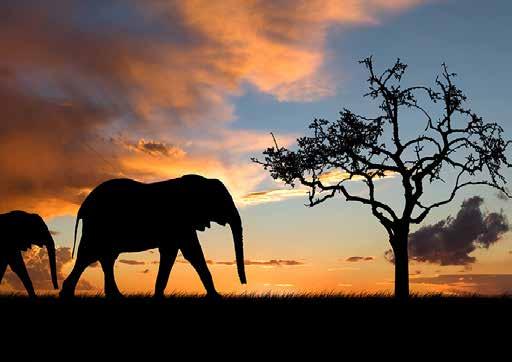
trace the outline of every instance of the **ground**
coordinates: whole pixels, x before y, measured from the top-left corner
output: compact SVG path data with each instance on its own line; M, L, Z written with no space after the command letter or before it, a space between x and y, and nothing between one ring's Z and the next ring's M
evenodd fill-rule
M54 297L41 297L34 299L18 296L0 296L3 331L0 340L6 350L21 351L12 347L24 336L25 353L34 353L40 358L25 361L60 360L75 361L77 356L89 360L102 360L113 353L121 360L120 354L129 355L123 360L157 360L153 358L134 358L141 353L146 357L162 351L176 353L185 351L188 355L215 354L215 360L236 354L239 348L257 360L256 355L265 354L278 355L301 354L306 351L341 356L360 347L357 352L365 355L390 346L398 335L405 337L401 342L422 343L422 349L445 344L447 348L456 348L456 338L464 336L468 348L481 343L487 338L494 340L500 334L497 325L508 326L511 320L512 297L448 297L437 295L414 297L407 303L398 302L389 296L379 295L364 295L342 296L335 295L313 296L294 295L282 296L226 296L219 300L210 300L201 296L171 296L158 301L149 296L138 295L116 300L108 300L102 297L81 297L71 300L61 300ZM49 351L51 358L42 359L40 353ZM56 348L45 349L46 341ZM70 354L65 354L66 347L71 350Z

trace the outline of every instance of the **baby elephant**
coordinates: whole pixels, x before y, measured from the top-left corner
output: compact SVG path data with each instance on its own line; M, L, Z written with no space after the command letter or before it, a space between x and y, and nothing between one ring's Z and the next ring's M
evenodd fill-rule
M41 247L46 246L48 254L50 266L51 276L54 288L58 289L56 266L55 245L54 241L48 228L42 218L36 214L32 214L22 211L14 211L0 215L0 282L1 282L8 264L12 271L18 275L30 296L35 296L33 286L23 260L21 251L27 250L34 244Z

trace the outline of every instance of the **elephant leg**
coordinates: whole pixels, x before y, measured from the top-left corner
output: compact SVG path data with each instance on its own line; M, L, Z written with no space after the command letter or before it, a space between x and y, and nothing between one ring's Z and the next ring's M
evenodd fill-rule
M194 230L187 239L184 240L180 248L185 259L189 261L192 265L198 274L207 292L208 296L213 297L218 297L219 295L216 290L214 286L213 280L202 251L196 232Z
M0 284L2 280L7 267L8 263L7 259L1 259L0 262Z
M94 262L97 261L97 258L90 255L84 253L79 250L75 264L71 272L68 276L64 281L60 293L60 297L65 298L73 297L74 295L75 289L82 274L87 267Z
M178 252L178 247L171 250L160 248L160 260L158 273L156 281L155 290L155 297L163 297L165 289L167 285L170 273L173 266Z
M104 274L104 289L106 297L111 298L116 298L123 297L119 290L116 284L115 280L114 271L114 267L116 256L112 255L105 255L100 258L100 263L102 267Z
M36 296L31 280L26 268L22 255L20 251L16 251L15 253L10 256L9 264L13 272L18 275L29 295L29 296L34 297Z

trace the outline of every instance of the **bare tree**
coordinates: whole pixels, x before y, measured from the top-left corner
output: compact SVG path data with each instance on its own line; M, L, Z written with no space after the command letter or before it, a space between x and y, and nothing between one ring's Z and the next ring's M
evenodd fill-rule
M369 72L369 92L365 95L378 102L379 115L373 118L358 115L345 108L340 114L340 118L334 122L316 118L309 127L312 131L312 136L299 138L296 151L279 147L274 137L275 146L264 151L264 162L253 157L252 161L263 165L274 179L280 179L293 187L299 182L309 188L309 206L315 206L340 193L348 201L354 201L370 206L373 214L387 231L395 260L395 297L404 299L409 297L408 242L411 224L421 224L433 209L450 203L461 189L474 185L490 186L511 197L505 186L506 181L501 171L504 167L510 167L505 154L511 142L503 139L503 129L496 123L488 123L465 106L467 98L454 83L455 74L449 72L446 65L442 64L442 73L435 79L436 87L416 86L402 88L401 83L407 66L398 59L392 67L379 74L375 72L373 61L371 57L360 61ZM404 195L403 203L399 210L376 198L375 180L391 174L401 178ZM411 111L418 112L420 117L408 118L409 122L424 119L420 130L411 140L403 140L401 134L401 119ZM427 204L423 199L426 184L449 183L451 192L441 200ZM348 191L346 181L360 179L367 185L368 195L360 196ZM429 106L443 106L437 118L419 100L425 101ZM325 182L335 169L341 177L334 182ZM448 180L445 176L445 168L456 173Z

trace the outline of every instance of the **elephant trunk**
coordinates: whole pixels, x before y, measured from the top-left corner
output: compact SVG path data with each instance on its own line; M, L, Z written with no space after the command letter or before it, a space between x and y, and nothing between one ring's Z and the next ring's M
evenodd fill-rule
M234 210L230 225L234 242L236 261L239 276L241 284L245 284L247 283L246 279L244 259L243 242L243 230L240 216L235 206Z
M57 271L56 264L56 257L55 244L52 237L50 235L46 245L47 249L49 262L52 282L55 289L58 289Z

